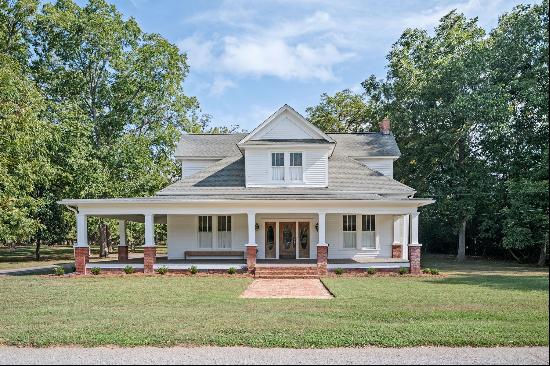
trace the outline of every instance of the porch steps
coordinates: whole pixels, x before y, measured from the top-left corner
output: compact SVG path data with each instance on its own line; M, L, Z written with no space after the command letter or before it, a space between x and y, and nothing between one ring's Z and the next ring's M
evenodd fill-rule
M312 279L319 278L318 270L316 266L257 266L255 272L255 278L274 279Z

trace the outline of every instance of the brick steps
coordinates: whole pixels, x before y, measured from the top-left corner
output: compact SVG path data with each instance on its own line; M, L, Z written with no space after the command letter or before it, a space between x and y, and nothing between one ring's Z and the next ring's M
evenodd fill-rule
M255 278L278 279L312 279L319 278L317 267L305 267L289 266L287 267L256 267L255 274Z

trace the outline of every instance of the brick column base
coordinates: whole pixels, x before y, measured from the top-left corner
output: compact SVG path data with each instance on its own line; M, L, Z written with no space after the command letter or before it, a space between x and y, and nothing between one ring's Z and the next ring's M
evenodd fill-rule
M410 268L410 273L413 274L417 275L421 273L421 245L419 244L409 244L408 249Z
M257 245L253 244L249 244L247 245L246 246L246 250L247 264L248 272L252 274L255 273L256 262L257 256Z
M76 273L81 274L86 274L86 265L89 261L90 252L90 248L88 246L84 247L74 247L75 265Z
M144 248L143 246L144 254L144 273L154 273L154 266L156 259L156 247L149 246L145 246Z
M128 246L118 246L118 261L127 261L128 259Z
M328 244L321 243L317 245L317 264L318 274L321 275L326 275L327 273L328 259Z
M402 258L402 245L400 244L392 244L392 258Z

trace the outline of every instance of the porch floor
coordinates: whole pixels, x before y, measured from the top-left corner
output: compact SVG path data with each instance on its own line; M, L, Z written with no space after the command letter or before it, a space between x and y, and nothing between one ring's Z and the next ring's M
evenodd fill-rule
M192 266L196 266L198 270L226 270L232 267L238 269L246 267L246 259L169 259L165 256L157 256L154 268L159 268L165 266L171 269L183 270L188 269ZM403 267L408 268L409 264L408 260L389 258L362 258L358 259L328 259L328 269L332 269L341 268L345 269L362 268L398 268ZM257 259L257 267L267 266L272 267L316 266L316 259ZM108 269L121 269L128 265L136 269L143 269L143 258L132 258L125 261L111 260L113 261L92 261L87 264L87 268L91 268L96 267Z

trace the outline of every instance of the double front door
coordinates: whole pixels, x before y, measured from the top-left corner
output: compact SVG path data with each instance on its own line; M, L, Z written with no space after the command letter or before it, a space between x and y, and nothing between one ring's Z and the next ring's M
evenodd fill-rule
M279 222L265 222L265 258L277 258L277 251L279 259L287 259L310 258L310 223L297 221L284 221Z

